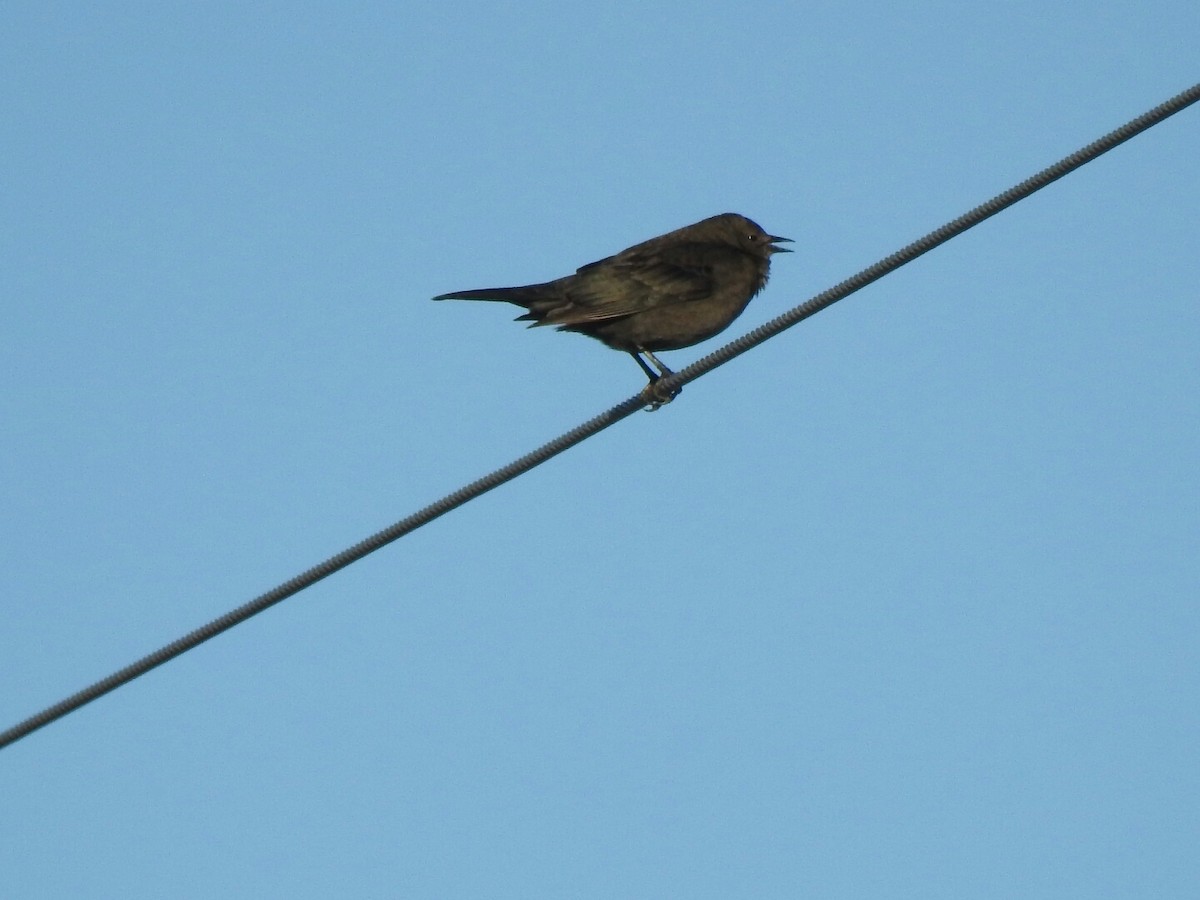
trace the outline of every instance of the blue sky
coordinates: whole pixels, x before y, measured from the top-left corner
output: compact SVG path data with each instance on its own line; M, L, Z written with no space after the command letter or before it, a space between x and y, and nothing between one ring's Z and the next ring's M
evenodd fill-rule
M1198 109L1192 108L957 240L688 387L671 407L629 420L202 647L0 753L0 877L7 897L1194 897L1200 878L1200 477L1200 318ZM767 320L1196 82L1200 6L1183 1L1131 4L518 4L8 3L3 18L0 391L0 557L4 570L0 726L7 727L629 396L643 381L631 360L581 336L522 330L506 305L428 302L443 290L544 280L671 228L732 209L797 242L727 339ZM719 343L663 354L678 369Z

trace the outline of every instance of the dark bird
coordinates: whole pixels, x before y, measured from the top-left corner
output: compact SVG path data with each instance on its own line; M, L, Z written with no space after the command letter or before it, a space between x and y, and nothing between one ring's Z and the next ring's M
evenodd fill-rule
M766 233L758 224L741 215L728 212L656 237L578 269L575 274L541 284L461 291L438 295L434 300L459 299L511 302L528 310L516 320L586 334L633 356L650 380L648 397L656 408L674 397L654 395L654 383L672 371L656 358L653 352L685 348L714 336L729 326L767 282L771 255L790 250L775 245L791 240Z

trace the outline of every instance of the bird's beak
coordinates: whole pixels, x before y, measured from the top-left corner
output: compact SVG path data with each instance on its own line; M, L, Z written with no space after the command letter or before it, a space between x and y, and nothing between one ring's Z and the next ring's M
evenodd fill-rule
M793 241L785 237L775 236L769 236L769 240L771 243L770 250L773 252L793 252L790 248L786 248L775 246L773 245L777 243L792 243Z

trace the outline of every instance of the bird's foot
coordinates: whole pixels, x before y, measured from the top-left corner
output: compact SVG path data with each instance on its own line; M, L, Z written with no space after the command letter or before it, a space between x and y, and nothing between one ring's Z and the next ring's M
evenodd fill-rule
M661 379L655 379L647 384L640 393L640 397L645 401L647 410L652 412L669 403L682 392L682 387L676 387L670 390L665 389L661 383Z

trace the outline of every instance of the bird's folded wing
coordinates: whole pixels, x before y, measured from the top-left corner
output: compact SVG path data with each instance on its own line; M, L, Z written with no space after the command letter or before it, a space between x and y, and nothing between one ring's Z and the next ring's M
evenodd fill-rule
M637 255L612 257L581 268L567 290L567 303L561 305L546 316L542 324L569 325L622 317L664 306L693 301L709 295L713 286L711 267L674 261L664 257L671 255L659 252L645 256Z

